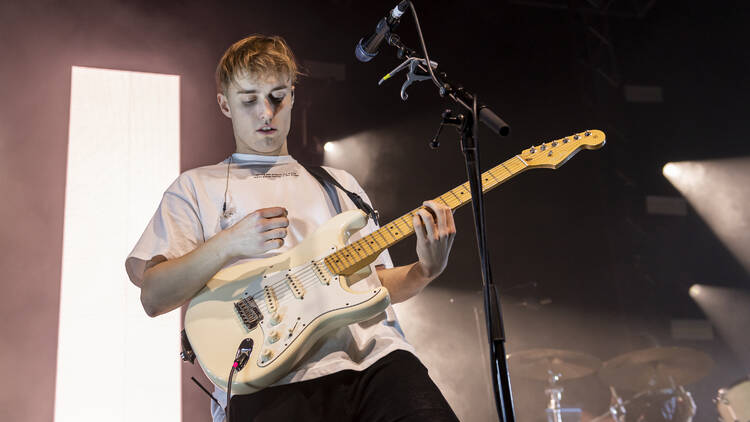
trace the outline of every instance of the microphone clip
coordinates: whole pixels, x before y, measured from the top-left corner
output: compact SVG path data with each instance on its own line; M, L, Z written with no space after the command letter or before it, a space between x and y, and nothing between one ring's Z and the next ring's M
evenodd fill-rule
M427 66L427 62L424 58L410 57L403 62L391 71L386 74L378 83L378 85L382 85L387 80L402 70L408 68L406 81L402 84L401 95L402 100L406 101L408 98L407 89L412 83L425 80L431 79L431 76L425 66ZM438 63L434 61L430 61L430 65L434 69L438 68Z

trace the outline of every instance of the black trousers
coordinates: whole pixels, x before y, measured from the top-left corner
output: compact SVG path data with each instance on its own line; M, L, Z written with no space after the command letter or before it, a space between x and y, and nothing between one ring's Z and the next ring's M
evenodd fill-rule
M437 387L429 377L427 370L415 356L408 352L399 350L392 352L363 371L345 370L316 379L268 388L249 395L234 396L231 400L230 411L230 422L270 422L297 421L314 422L318 421L397 422L411 422L424 421L437 422L458 421L457 417Z

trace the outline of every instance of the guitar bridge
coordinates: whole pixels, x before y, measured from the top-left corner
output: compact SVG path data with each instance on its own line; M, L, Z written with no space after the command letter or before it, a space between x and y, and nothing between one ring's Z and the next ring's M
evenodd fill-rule
M234 303L234 306L243 323L248 330L251 330L257 326L259 322L263 320L263 315L258 306L252 297L248 297Z

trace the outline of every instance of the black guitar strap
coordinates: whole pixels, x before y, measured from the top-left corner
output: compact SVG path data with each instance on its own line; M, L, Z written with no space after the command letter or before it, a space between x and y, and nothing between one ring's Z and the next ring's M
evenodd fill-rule
M346 189L327 171L323 167L317 166L312 166L302 165L315 179L319 181L329 196L337 213L342 213L341 205L335 188L337 187L347 195L358 208L364 212L379 226L378 213L358 195Z

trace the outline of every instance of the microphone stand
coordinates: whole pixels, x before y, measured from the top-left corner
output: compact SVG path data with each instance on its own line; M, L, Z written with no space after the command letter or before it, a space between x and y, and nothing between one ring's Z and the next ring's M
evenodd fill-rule
M447 125L456 127L460 131L461 145L471 190L476 235L482 274L485 312L490 356L491 376L498 417L501 422L515 422L515 417L512 393L505 349L505 336L498 288L492 278L489 254L486 243L485 216L481 180L478 138L480 121L500 136L506 136L511 128L490 109L478 102L477 95L467 91L460 86L447 82L447 75L443 72L438 72L439 80L435 80L442 96L447 96L457 104L464 111L457 114L450 110L443 113L441 127ZM406 47L395 33L390 33L387 37L387 43L398 49L398 58L417 58L415 51ZM419 64L419 69L426 74L433 75L431 69L425 69L431 65ZM416 20L416 14L412 6L412 11ZM425 64L429 62L429 58L425 57ZM436 139L432 147L438 146Z

